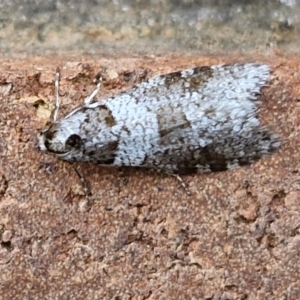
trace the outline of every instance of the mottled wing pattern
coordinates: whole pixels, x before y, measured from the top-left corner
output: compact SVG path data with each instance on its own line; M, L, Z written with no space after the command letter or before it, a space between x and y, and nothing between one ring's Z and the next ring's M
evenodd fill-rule
M261 87L265 85L269 78L269 69L267 65L249 64L228 65L196 68L155 77L126 92L139 101L140 106L146 107L153 115L144 114L144 118L155 116L158 133L154 132L152 137L153 145L141 165L148 167L155 166L177 173L186 173L192 171L206 172L224 170L249 163L277 149L280 144L277 137L266 127L261 127L257 114L257 102ZM148 139L151 139L151 134L148 134Z

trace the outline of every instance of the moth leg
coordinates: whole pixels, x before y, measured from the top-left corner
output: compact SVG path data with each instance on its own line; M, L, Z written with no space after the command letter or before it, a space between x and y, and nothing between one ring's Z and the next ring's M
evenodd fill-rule
M101 69L103 70L97 75L97 79L98 78L96 87L91 94L92 95L90 95L84 100L84 104L87 105L93 102L94 97L95 97L100 90L103 78L103 74L105 71L105 69Z
M57 118L59 111L60 106L59 95L59 89L60 73L60 69L57 67L55 75L55 107L53 112L52 113L51 118L51 122L55 122L57 119Z
M83 187L84 192L86 196L91 196L92 194L88 186L87 182L84 177L83 177L75 166L74 164L71 164L76 173L80 179Z
M186 184L181 177L177 174L171 173L167 173L167 174L172 176L176 178L176 179L180 184L181 186L189 197L191 195L191 193Z

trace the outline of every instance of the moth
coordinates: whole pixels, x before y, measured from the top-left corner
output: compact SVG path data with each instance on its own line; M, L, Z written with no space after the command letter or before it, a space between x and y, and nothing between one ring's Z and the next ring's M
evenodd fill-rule
M84 103L62 118L58 119L59 105L59 86L60 72L56 71L55 89L56 106L51 120L39 134L38 143L40 150L69 162L82 161L107 166L119 166L148 168L172 174L185 174L193 172L201 173L226 170L250 163L278 149L280 145L279 137L267 126L262 126L258 117L260 90L269 82L270 72L268 65L252 63L238 64L205 66L180 71L154 77L112 97L102 100L95 99L101 85L102 76L92 94L85 99Z

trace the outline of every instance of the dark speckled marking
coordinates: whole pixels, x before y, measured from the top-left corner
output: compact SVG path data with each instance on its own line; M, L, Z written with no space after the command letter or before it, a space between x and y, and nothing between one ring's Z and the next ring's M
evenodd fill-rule
M197 91L198 91L200 87L210 80L213 75L213 70L209 67L200 67L194 69L194 74L191 76L190 81L190 85L189 90L190 92Z
M113 116L111 111L104 105L100 105L98 108L100 112L101 116L101 119L105 119L104 120L107 125L107 126L111 127L117 124L114 117Z
M157 118L159 127L159 133L161 138L173 132L177 129L184 129L190 127L191 125L190 121L189 121L184 113L177 114L175 117L170 114L169 115L163 112L162 111L162 115L158 114Z
M170 88L170 86L180 81L183 81L182 76L182 75L181 71L177 71L179 72L174 72L166 75L164 76L165 78L165 86L168 88Z
M113 141L107 144L107 148L109 151L113 151L117 150L119 142L117 141Z

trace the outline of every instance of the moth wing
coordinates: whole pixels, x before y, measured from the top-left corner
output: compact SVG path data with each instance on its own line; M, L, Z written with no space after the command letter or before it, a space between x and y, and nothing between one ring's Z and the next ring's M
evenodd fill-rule
M269 79L269 69L268 65L250 64L235 64L196 68L155 77L141 84L133 89L134 96L148 106L149 110L153 108L158 124L159 144L168 154L168 161L175 161L184 168L191 168L197 164L204 165L211 161L210 169L220 170L228 168L229 162L243 164L248 163L278 148L279 144L278 140L269 128L261 126L257 115L257 103L262 86L266 85Z
M270 73L269 66L261 64L251 63L240 64L205 66L185 70L162 75L156 76L134 87L131 92L141 102L146 102L153 98L164 99L173 102L175 97L177 100L184 96L200 92L207 97L213 98L222 96L228 98L236 99L241 98L246 98L249 100L256 100L256 96L260 91L261 87L265 85L269 81Z
M256 102L262 86L266 85L269 79L269 67L264 65L249 63L245 64L221 65L206 67L200 67L158 76L155 77L134 87L130 93L142 106L153 112L157 117L160 132L171 131L179 127L189 127L192 123L197 124L198 128L206 128L209 126L214 129L213 122L227 122L229 126L238 124L231 124L238 120L256 118L258 108Z
M269 67L265 65L250 63L246 64L221 65L206 67L200 67L158 76L155 77L134 87L130 93L138 101L156 116L158 124L158 130L163 142L163 139L168 137L168 133L174 135L179 133L188 134L189 129L197 130L200 132L205 132L209 130L212 134L216 134L219 130L226 134L226 128L233 129L237 132L241 129L245 122L250 126L259 125L259 121L257 115L258 108L256 103L262 86L266 85L269 79Z

